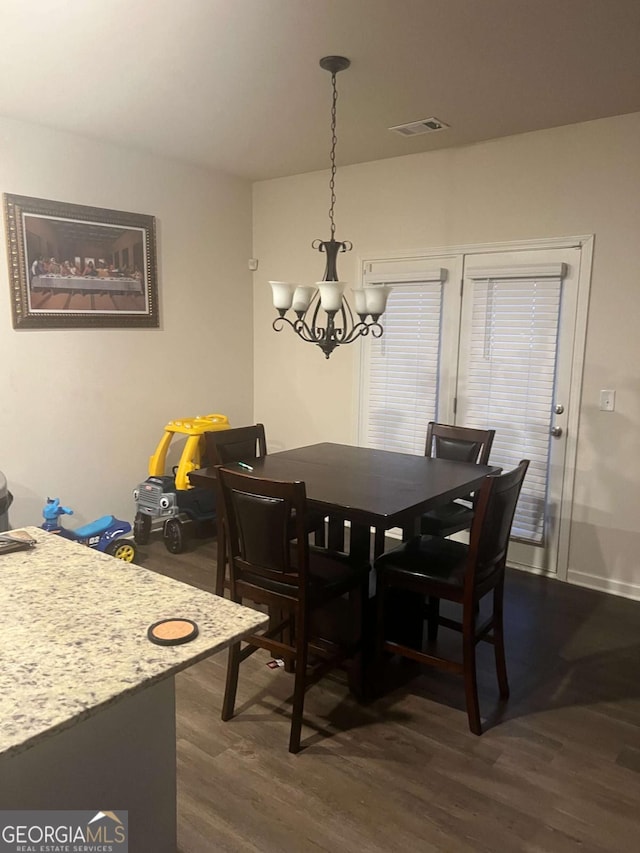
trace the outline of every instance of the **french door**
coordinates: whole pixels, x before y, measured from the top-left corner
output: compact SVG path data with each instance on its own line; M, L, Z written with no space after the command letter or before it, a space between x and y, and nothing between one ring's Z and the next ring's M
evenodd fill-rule
M365 262L363 280L364 286L393 285L383 323L386 331L380 339L365 342L360 372L359 442L367 446L423 454L427 421L432 419L472 427L496 429L490 463L509 471L524 457L531 460L514 521L509 563L548 573L558 572L562 523L570 508L566 494L567 441L571 404L577 398L572 386L581 256L581 247L452 254L426 258Z

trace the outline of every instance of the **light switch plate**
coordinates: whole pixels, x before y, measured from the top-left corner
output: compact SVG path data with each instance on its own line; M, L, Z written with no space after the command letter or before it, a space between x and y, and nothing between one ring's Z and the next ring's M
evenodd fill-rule
M603 411L610 412L614 411L615 407L615 390L608 389L610 390L600 390L600 410Z

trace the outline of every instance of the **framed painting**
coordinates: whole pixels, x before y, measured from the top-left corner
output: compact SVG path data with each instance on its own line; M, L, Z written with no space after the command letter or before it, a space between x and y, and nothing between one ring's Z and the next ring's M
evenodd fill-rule
M4 203L13 321L14 329L159 327L155 220L152 216L15 195L4 194Z

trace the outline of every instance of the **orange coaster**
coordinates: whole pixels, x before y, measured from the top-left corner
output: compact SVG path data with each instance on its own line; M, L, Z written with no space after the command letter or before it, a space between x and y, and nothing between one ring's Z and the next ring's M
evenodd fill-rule
M179 618L165 619L155 623L150 626L147 633L148 639L152 642L161 645L176 645L186 643L198 636L198 627L196 623L191 620Z

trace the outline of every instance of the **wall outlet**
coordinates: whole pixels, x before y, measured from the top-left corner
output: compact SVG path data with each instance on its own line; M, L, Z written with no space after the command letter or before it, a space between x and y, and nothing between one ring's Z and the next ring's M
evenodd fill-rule
M256 271L258 268L258 259L252 258L248 260L248 267L250 271Z
M613 412L615 408L615 390L600 390L600 411Z

